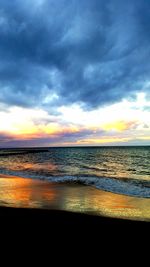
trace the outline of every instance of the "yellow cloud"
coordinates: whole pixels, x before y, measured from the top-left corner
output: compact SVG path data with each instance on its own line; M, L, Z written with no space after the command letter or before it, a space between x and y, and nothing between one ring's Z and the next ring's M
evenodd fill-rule
M47 112L40 109L30 109L14 107L9 109L6 111L0 111L0 134L9 135L14 139L20 140L50 138L56 138L59 143L59 138L65 136L64 144L81 145L116 143L119 142L127 142L130 140L141 140L141 142L145 140L149 141L150 139L149 135L150 115L149 110L144 110L143 106L149 103L139 95L138 100L134 102L125 101L105 107L102 107L95 110L84 111L81 106L77 105L68 106L64 106L58 109L58 115L51 115ZM102 134L105 130L105 136L101 136L100 131ZM60 138L60 142L64 141ZM79 139L83 138L83 140Z
M103 144L112 143L122 142L126 142L130 140L131 140L131 139L127 137L123 138L119 137L121 138L118 137L114 138L116 137L110 138L103 138L103 137L100 139L91 139L93 138L89 139L81 140L77 141L77 144L101 144L99 143Z
M131 128L134 124L135 125L136 122L135 121L131 122L121 121L116 121L114 122L108 123L103 125L102 128L107 131L115 130L116 131L124 131Z
M143 137L139 137L136 139L145 140L150 140L150 136L141 136Z

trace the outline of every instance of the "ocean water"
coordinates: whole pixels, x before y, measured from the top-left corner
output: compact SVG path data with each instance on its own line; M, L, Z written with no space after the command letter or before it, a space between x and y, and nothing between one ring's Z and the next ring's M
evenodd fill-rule
M150 198L150 146L144 147L81 147L59 148L46 148L44 151L36 150L25 151L16 149L15 150L7 149L0 149L0 174L6 174L36 179L47 180L51 182L79 183L92 186L98 189L124 195L135 196L143 198Z

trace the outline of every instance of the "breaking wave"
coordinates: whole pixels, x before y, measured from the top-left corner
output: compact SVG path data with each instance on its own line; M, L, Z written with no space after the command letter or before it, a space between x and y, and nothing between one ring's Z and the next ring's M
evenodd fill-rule
M129 179L123 178L101 177L84 175L82 176L73 176L69 175L61 176L53 176L31 175L30 174L26 175L22 172L17 172L5 170L1 170L1 174L20 176L27 178L37 179L44 180L51 182L62 183L77 183L94 187L98 189L118 194L120 194L137 197L146 198L150 198L150 181L145 180Z

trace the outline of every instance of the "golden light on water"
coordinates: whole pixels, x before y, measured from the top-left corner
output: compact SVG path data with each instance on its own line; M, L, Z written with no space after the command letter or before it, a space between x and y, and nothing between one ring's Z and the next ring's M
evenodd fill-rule
M130 219L137 220L146 220L150 221L150 199L139 198L116 194L95 189L90 187L78 186L71 187L73 188L66 187L65 192L65 196L68 196L68 198L64 198L62 203L63 209L75 212L83 212L91 214L95 214L104 216Z
M18 163L14 163L10 165L9 169L12 171L18 171L16 170L22 171L26 170L37 171L42 171L42 170L44 171L45 169L49 171L57 171L57 166L51 163L45 163L39 164L41 163L22 162L24 163L19 162Z
M77 212L90 213L99 215L106 216L131 219L136 220L146 220L150 221L150 199L142 198L131 197L98 190L88 186L71 184L68 185L64 184L59 184L44 182L36 180L26 179L14 177L3 177L1 174L0 181L0 205L3 206L22 207L39 208L54 209L70 211Z
M42 183L38 181L35 181L31 179L26 179L15 177L6 177L5 175L5 178L0 177L0 205L10 206L15 207L22 207L39 208L43 206L43 203L46 203L47 199L50 203L54 198L55 200L55 192L52 187L47 190L46 185L45 183Z

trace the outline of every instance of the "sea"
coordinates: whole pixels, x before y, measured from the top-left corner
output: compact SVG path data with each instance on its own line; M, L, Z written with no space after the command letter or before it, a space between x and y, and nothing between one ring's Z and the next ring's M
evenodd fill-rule
M89 185L98 189L118 194L130 196L135 196L141 198L150 198L150 146L137 146L131 147L54 147L41 149L41 148L30 149L26 148L18 149L0 149L0 174L3 174L35 179L46 180L50 182L63 183L77 183L85 185Z

